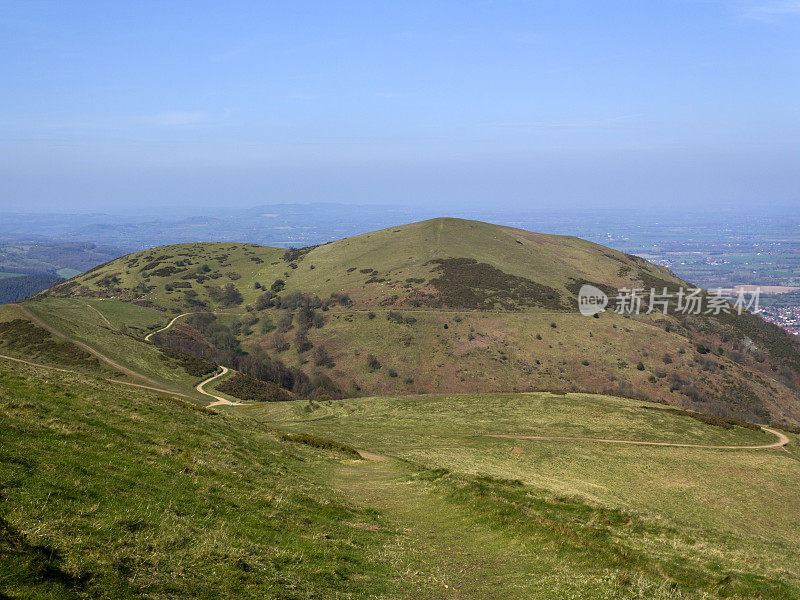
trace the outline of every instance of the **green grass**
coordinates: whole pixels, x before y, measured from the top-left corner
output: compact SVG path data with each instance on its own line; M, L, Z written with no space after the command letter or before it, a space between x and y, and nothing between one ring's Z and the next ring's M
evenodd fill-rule
M46 298L39 301L25 303L28 309L63 333L92 347L111 359L141 374L169 386L177 386L191 389L201 379L189 375L181 368L176 368L156 347L118 329L109 327L95 311L85 301L74 299ZM164 318L163 313L132 305L107 301L92 304L113 324L134 329L131 325L152 323L157 317Z
M794 598L800 590L797 565L787 558L798 554L798 501L794 490L800 462L785 452L629 447L492 439L483 432L551 433L726 444L764 443L767 435L741 428L727 430L681 416L642 407L639 401L582 395L518 394L363 399L324 404L299 402L204 410L180 400L114 385L89 377L0 362L0 531L0 592L11 598L384 598L635 599ZM353 459L353 447L401 458L378 462Z
M0 507L0 590L5 598L286 598L381 598L395 588L392 568L381 552L393 532L375 511L355 507L322 483L320 473L345 455L280 440L253 420L222 412L211 414L160 399L150 394L77 376L2 364L0 370L0 478L3 502Z
M469 477L490 476L519 481L528 488L635 515L647 523L655 523L694 540L692 548L683 548L675 557L699 554L710 560L718 556L732 570L763 574L773 580L800 582L799 566L785 557L800 553L800 502L794 483L800 470L800 463L784 451L722 450L636 446L582 442L497 439L486 437L485 433L596 437L720 445L754 445L774 442L774 436L741 428L727 430L673 414L643 408L639 401L572 394L565 396L546 394L505 394L393 398L369 398L318 405L307 411L301 404L264 407L264 418L284 429L308 432L409 461L429 469L443 469Z
M281 295L299 291L326 299L332 294L348 294L354 303L346 309L338 305L329 311L326 327L309 332L311 343L324 346L337 366L326 372L342 389L369 395L444 392L524 391L538 389L561 389L637 396L713 414L760 422L784 419L786 423L800 423L798 396L796 343L760 321L733 316L719 319L668 317L658 314L629 318L606 311L598 320L578 315L575 294L583 281L595 282L605 288L678 286L682 283L666 270L645 261L574 237L545 235L475 221L434 219L377 231L294 252L248 244L222 243L182 244L156 248L125 256L54 287L48 294L83 298L114 322L141 336L165 324L173 314L206 309L243 314L278 278L286 283ZM271 356L314 372L310 356L291 349ZM228 307L208 289L235 286L243 302ZM391 309L414 315L418 322L413 327L388 323L383 317ZM387 368L377 371L364 368L365 357L373 353ZM697 344L724 351L723 356L705 355L698 361ZM755 341L758 353L745 351L745 337ZM132 306L119 300L163 308L166 312ZM367 324L365 316L371 311L379 316ZM266 339L255 336L247 342L258 345ZM518 308L510 312L472 309ZM398 376L388 377L391 368Z

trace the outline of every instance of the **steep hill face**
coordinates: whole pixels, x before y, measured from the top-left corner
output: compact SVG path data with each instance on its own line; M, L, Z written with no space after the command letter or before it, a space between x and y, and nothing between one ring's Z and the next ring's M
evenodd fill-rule
M292 250L228 243L186 244L156 248L117 259L49 289L49 297L108 298L163 310L166 316L187 312L214 312L201 318L188 316L181 336L195 336L194 352L224 346L227 352L281 363L331 380L343 394L472 392L544 389L581 390L638 396L707 412L753 420L795 423L800 421L800 355L794 339L752 315L615 314L609 310L592 319L577 311L577 292L587 282L612 294L619 288L676 289L687 285L667 270L632 256L573 237L546 235L473 221L437 219L365 234L315 247Z

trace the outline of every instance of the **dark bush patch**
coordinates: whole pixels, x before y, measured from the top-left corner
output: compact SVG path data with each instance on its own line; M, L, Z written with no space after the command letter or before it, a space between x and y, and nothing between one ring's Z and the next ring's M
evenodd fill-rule
M428 283L437 290L438 295L429 302L433 307L442 307L480 309L500 308L509 310L531 306L539 306L555 310L565 310L569 309L562 303L560 293L555 289L522 277L508 274L486 263L480 263L474 259L462 258L435 259L426 264L435 264L434 271L439 275Z
M339 451L360 458L360 455L356 449L348 445L329 439L305 433L296 433L298 434L278 432L278 437L285 441L304 444L319 449Z
M27 357L40 357L59 365L91 367L93 369L100 368L99 359L68 341L57 338L45 329L29 321L21 319L15 319L8 322L0 322L0 347L14 351Z
M218 365L212 361L187 353L175 348L169 347L158 347L163 356L176 362L178 366L182 367L188 375L195 377L202 377L213 373L217 370Z
M298 261L305 257L305 255L317 247L316 245L300 248L293 248L286 251L282 257L283 260L288 263L293 263Z
M290 393L271 382L263 381L242 373L238 373L216 386L217 390L240 399L244 400L260 402L273 402L290 401L296 399Z
M243 302L243 297L233 283L228 283L223 287L207 286L207 290L212 301L216 302L225 307L231 307L239 305Z

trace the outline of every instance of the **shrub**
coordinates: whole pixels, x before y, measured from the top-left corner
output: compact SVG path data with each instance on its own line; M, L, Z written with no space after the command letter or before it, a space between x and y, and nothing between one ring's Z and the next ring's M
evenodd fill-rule
M287 331L291 328L292 324L293 318L291 313L283 313L279 318L277 323L277 327L278 331L283 332Z
M213 301L218 303L225 307L237 306L243 302L243 297L236 287L232 283L228 283L223 288L219 287L209 286L206 289L208 290L209 296Z
M370 320L374 319L376 316L377 315L373 312L371 311L367 314L367 318Z
M298 331L295 337L295 348L298 353L302 353L307 351L313 348L313 344L308 338L304 330L298 330Z
M269 316L264 316L261 321L261 333L266 334L276 329L276 326L272 320Z
M273 383L260 380L243 373L237 373L217 386L216 389L222 392L243 400L262 402L274 402L295 400L290 393Z
M563 310L567 307L561 303L560 294L557 290L526 278L508 274L487 263L479 263L476 259L464 258L432 259L426 265L434 265L433 270L438 276L429 281L429 285L436 289L437 295L428 303L436 307L445 306L455 308L490 309L496 308L513 309L523 306L540 306L556 310Z
M360 455L356 449L343 443L313 435L304 433L293 434L283 433L277 433L278 437L282 440L291 442L304 444L315 448L327 450L336 450L360 458Z
M383 366L378 359L373 354L369 354L367 358L367 366L371 371L375 371L381 368Z
M347 307L352 305L352 301L349 294L343 293L333 293L329 296L333 301L339 304L339 305Z
M398 374L396 370L392 368L390 368L388 372L389 376L393 378L399 377L398 376Z
M182 367L186 373L193 377L201 377L214 373L217 369L217 363L171 347L159 347L159 350L163 356L176 362L178 366Z
M313 359L316 366L323 366L328 368L332 368L336 365L329 355L325 347L321 346L317 346L314 351L313 355Z
M644 364L640 361L637 365L637 370L642 371L646 370Z
M403 324L403 316L401 312L395 311L389 311L387 314L387 320L392 321L399 324Z

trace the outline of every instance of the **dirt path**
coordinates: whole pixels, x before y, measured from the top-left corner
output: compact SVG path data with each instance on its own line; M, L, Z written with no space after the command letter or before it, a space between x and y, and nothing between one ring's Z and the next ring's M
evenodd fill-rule
M176 322L179 319L185 316L193 314L203 314L199 310L194 312L189 312L180 314L175 317L164 327L150 333L145 336L144 340L149 342L152 335L165 331L172 327ZM211 311L211 314L217 314L235 316L244 316L249 313L230 313L219 311Z
M722 449L741 450L782 448L790 442L789 438L782 433L763 426L762 430L774 435L779 439L771 444L748 446L738 446L687 444L668 442L658 442L582 437L552 436L529 436L505 434L487 434L487 437L510 439L553 441L583 441L607 443L685 448ZM85 350L110 366L132 377L145 381L150 385L130 384L137 387L184 396L182 393L157 387L160 383L121 365L84 343L69 337L32 313L27 307L17 304L18 308L33 322L59 337L68 341ZM204 386L230 372L227 367L221 366L222 371L199 383L195 388L201 394L214 399L208 406L230 405L237 406L247 404L232 401L205 391ZM387 460L387 457L365 451L359 451L363 458L374 462ZM153 334L169 329L178 319L191 313L182 313L171 320L166 326L147 335L144 339L148 341ZM93 309L108 323L103 314L86 303L88 307ZM21 362L27 362L22 360L0 355L0 357ZM127 384L118 380L107 379L116 383ZM36 366L47 366L27 363Z
M12 357L7 355L0 354L0 359L3 359L24 364L31 366L67 373L71 373L81 375L85 375L78 371L61 368ZM186 398L191 398L190 396L178 392L136 383L122 381L110 378L102 378L106 381L113 383L165 393L182 396Z
M240 406L246 404L239 402L233 402L220 396L215 395L204 390L204 386L221 377L228 373L229 369L227 367L220 365L221 371L198 384L195 388L199 393L210 397L215 400L209 404L208 407L223 405L236 406Z
M378 454L363 450L357 450L358 454L360 455L362 459L369 461L379 462L384 461L391 460L391 458L383 455Z
M349 502L379 511L383 516L381 525L397 533L382 552L393 566L402 589L398 596L422 600L440 599L455 600L502 598L509 600L528 600L547 587L544 573L533 572L538 561L522 543L506 533L481 522L470 510L448 501L435 492L424 482L411 480L409 469L399 461L387 459L366 461L343 461L326 473L327 484L344 494Z
M87 307L99 315L99 316L105 323L109 328L115 329L114 325L110 322L100 310L86 302L84 303Z
M179 392L174 390L166 390L160 387L161 383L151 378L136 372L129 368L124 366L110 358L88 345L71 337L57 329L37 316L25 306L21 305L17 305L20 311L35 324L45 329L54 335L69 342L91 354L116 370L124 374L145 382L145 387L179 395L184 395Z
M778 439L775 443L761 445L739 446L713 445L691 444L667 442L659 442L583 437L551 436L539 436L492 434L487 434L486 437L521 440L564 441L581 441L622 444L684 448L721 449L743 450L760 449L770 449L781 448L789 443L789 438L783 433L763 426L761 429L776 436Z
M146 382L148 385L129 383L114 379L106 379L108 381L185 397L192 397L177 391L159 387L159 382L132 370L107 357L95 349L84 343L70 337L35 315L26 306L18 305L20 309L31 321L57 336L68 341L85 350L122 373ZM214 399L208 406L228 405L235 406L243 405L245 403L234 402L208 392L204 390L205 385L228 373L229 369L225 366L221 366L222 371L199 383L195 388L200 394ZM150 336L171 327L180 318L193 313L183 313L173 318L167 326L149 334L144 339L148 342ZM86 302L87 307L92 308L108 323L104 316ZM47 366L30 363L35 366Z
M164 327L150 333L145 336L144 339L146 341L150 341L150 339L154 334L159 333L168 329L173 326L176 321L182 317L192 314L196 314L191 312L189 312L180 314L175 317Z

